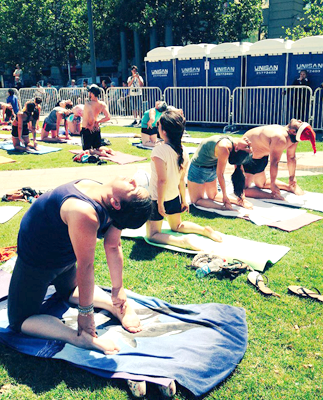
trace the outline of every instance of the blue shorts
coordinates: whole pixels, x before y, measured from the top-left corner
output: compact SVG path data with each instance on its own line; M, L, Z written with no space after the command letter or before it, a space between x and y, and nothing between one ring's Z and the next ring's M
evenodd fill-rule
M135 96L130 96L130 100L131 110L134 111L134 110L138 111L142 109L142 95L137 95Z
M187 179L192 182L195 183L201 184L208 183L215 181L217 177L216 170L217 166L207 167L200 167L195 165L191 163L189 169L188 173L188 177Z
M46 122L46 120L45 120L43 125L43 129L47 132L54 131L56 131L57 127L56 124Z
M165 208L166 214L172 215L173 214L177 214L182 212L181 207L180 197L178 195L177 197L171 200L167 201L164 202L164 206ZM158 211L158 204L156 200L152 200L152 209L151 214L149 218L150 221L160 221L164 219L164 218Z

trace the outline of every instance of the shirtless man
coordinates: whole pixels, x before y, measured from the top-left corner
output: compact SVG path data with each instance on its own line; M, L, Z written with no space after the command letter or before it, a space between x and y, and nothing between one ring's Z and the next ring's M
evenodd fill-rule
M251 161L244 165L244 169L246 178L246 185L245 194L247 197L262 198L272 198L280 200L284 200L279 191L284 190L301 196L303 192L297 183L295 175L296 167L296 149L299 141L310 140L314 151L316 153L315 140L315 133L310 125L301 121L292 118L290 122L287 126L274 125L262 126L251 129L244 134L243 138L248 138L251 143L253 151L253 156ZM289 184L277 180L278 170L278 164L285 149L287 156L287 163L289 174ZM266 178L265 171L270 156L270 179ZM260 189L271 189L271 193L265 192ZM256 187L250 187L253 181Z
M147 190L138 186L135 180L117 176L103 184L87 179L80 179L60 186L53 190L42 195L32 205L22 219L18 236L18 257L12 276L8 299L8 313L10 326L14 331L37 337L63 341L82 348L93 349L108 354L114 354L120 349L109 337L109 333L97 337L94 318L94 307L107 310L113 314L129 332L136 333L142 330L139 318L127 300L122 278L123 258L121 243L121 230L125 228L139 229L147 220L151 210L151 199ZM54 316L41 313L41 307L49 284L54 284L58 296L78 306L78 329L72 329ZM111 280L112 291L111 296L94 284L94 263L97 238L102 238Z
M97 85L93 84L88 87L89 96L89 100L85 102L83 113L82 128L80 134L81 134L82 144L83 150L89 150L91 155L98 155L101 157L107 157L115 153L109 148L105 146L101 146L101 140L100 123L106 122L110 120L110 115L106 104L98 99L100 93L100 89ZM104 117L98 120L98 118L101 113L103 113Z

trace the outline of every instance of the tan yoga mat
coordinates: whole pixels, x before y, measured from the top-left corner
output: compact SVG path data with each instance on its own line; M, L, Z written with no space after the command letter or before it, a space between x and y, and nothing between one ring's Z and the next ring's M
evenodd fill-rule
M2 164L15 162L17 161L10 158L2 156L0 156L0 164Z

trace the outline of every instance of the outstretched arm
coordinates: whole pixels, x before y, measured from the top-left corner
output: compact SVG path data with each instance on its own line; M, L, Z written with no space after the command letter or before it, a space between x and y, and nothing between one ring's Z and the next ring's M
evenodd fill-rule
M109 269L111 279L112 287L112 303L120 311L121 315L125 310L126 296L123 285L123 256L121 244L121 231L113 226L110 226L104 238L104 246L106 257L107 262Z
M278 165L286 145L285 141L279 138L272 140L270 146L270 186L272 193L276 198L280 198L283 199L280 193L280 189L277 185L276 181L278 174Z
M287 149L287 163L289 174L289 183L290 191L298 195L303 195L304 193L300 187L298 186L295 174L296 172L296 153L297 143L295 143Z
M215 149L216 154L217 158L217 176L219 184L220 185L223 197L223 201L224 205L227 209L231 210L233 209L230 201L227 194L226 189L224 174L227 162L229 157L230 151L227 145L231 145L231 143L227 140L222 140L222 141L218 143Z
M152 157L152 161L154 162L156 168L157 176L157 189L158 197L157 201L158 205L158 211L162 216L166 216L166 214L164 206L166 187L167 181L167 176L166 165L164 161L158 157Z

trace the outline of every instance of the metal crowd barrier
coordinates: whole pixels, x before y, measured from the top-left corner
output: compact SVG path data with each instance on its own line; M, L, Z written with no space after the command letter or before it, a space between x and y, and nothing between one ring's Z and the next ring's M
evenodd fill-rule
M314 93L313 115L313 120L312 125L313 129L319 130L323 130L323 89L321 88L317 88Z
M44 88L43 87L39 88L21 88L19 91L21 102L22 108L27 101L32 100L36 97L42 98L41 109L41 115L46 115L54 108L57 103L59 99L57 89L53 87L48 87Z
M230 114L230 101L231 93L229 88L225 87L195 87L191 88L183 87L171 87L164 90L164 98L167 104L182 109L187 122L199 123L210 123L229 124Z
M73 106L77 105L78 104L84 104L86 100L90 99L89 98L88 91L86 88L73 87L63 87L65 88L60 88L58 93L60 101L61 100L65 100L69 99L73 102ZM100 94L98 98L103 101L105 100L105 94L104 90L100 87Z
M133 118L134 112L141 118L144 112L155 106L156 101L161 100L163 96L161 89L157 87L149 87L133 88L125 86L126 87L110 87L106 92L105 101L108 106L109 111L112 117L118 117Z
M21 103L19 92L16 88L0 88L0 102L6 103L6 101L9 95L8 91L9 89L13 89L15 95L17 96L19 102L20 101Z
M303 86L278 86L274 87L241 87L233 89L232 100L232 123L240 125L262 125L275 124L286 125L292 117L304 121L310 121L312 117L311 109L313 96L311 88Z

